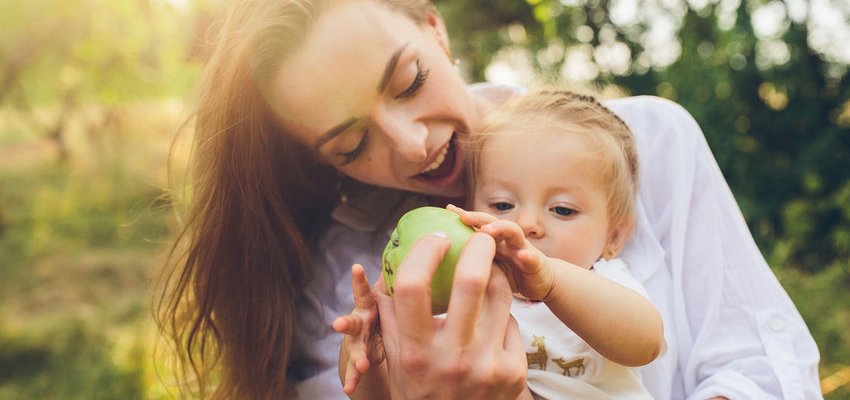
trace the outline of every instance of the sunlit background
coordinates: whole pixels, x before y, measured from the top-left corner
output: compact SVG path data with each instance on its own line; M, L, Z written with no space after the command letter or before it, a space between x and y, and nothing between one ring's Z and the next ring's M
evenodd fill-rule
M174 222L166 172L167 149L178 128L192 112L193 87L208 49L206 33L223 0L0 0L0 399L161 399L175 396L156 374L169 366L152 356L157 337L150 318L149 288ZM850 40L850 3L845 0L561 0L447 0L438 2L450 31L452 49L469 81L488 80L525 86L554 81L599 92L600 96L655 95L670 98L687 108L700 123L761 249L804 316L820 348L822 387L828 399L850 399Z

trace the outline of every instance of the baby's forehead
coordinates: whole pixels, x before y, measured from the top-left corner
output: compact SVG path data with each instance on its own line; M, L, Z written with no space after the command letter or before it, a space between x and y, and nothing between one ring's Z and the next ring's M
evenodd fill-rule
M481 157L486 158L488 153L504 151L513 152L565 153L590 157L598 157L603 149L599 142L593 138L593 134L586 129L578 127L572 128L565 128L561 126L553 126L546 124L537 124L528 126L507 126L489 131L482 132L482 137L477 150L481 152Z
M592 142L580 136L568 135L561 135L557 137L542 137L515 135L494 135L479 147L476 155L478 159L478 169L475 173L481 175L504 174L513 175L517 173L533 174L538 175L543 174L568 175L576 170L581 170L590 177L599 178L598 172L607 169L608 158L603 150Z
M611 174L613 163L610 151L585 135L560 132L543 134L525 133L518 131L506 132L495 132L485 140L477 150L478 163L475 174L481 178L491 178L501 176L542 175L562 176L566 179L574 179L576 173L597 185L605 186Z

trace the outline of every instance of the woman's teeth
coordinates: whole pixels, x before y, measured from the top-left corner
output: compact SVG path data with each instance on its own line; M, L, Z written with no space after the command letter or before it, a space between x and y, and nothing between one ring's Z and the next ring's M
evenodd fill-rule
M424 174L437 169L444 162L449 150L450 145L447 145L437 157L432 164L423 170L420 174Z

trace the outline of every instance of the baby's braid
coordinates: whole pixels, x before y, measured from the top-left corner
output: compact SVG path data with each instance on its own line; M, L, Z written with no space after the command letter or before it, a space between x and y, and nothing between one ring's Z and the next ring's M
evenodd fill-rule
M632 179L637 183L638 175L638 165L637 151L634 139L628 126L619 116L599 102L596 97L567 90L557 89L543 89L530 95L537 96L542 100L541 109L555 111L566 119L575 118L575 113L601 113L604 117L597 125L607 122L611 124L607 130L616 138L622 149L626 159ZM581 108L577 103L587 105Z
M570 101L576 101L588 103L605 113L620 123L624 127L628 129L627 124L618 116L609 109L603 105L593 96L574 92L566 90L543 90L539 93L546 95L556 96L563 96L565 99L556 100L556 103L552 105L556 108L564 105L565 102Z

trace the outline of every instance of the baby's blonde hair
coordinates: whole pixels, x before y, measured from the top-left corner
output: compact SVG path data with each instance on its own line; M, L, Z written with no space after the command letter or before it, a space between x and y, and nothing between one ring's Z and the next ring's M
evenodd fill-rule
M481 128L470 137L472 182L475 186L487 138L495 135L514 134L523 136L523 140L538 140L541 136L572 135L589 140L601 155L598 168L600 182L606 182L608 212L611 229L625 218L631 219L635 217L636 194L638 182L638 159L636 147L632 134L626 123L592 96L559 89L543 89L524 95L515 97L483 118Z

